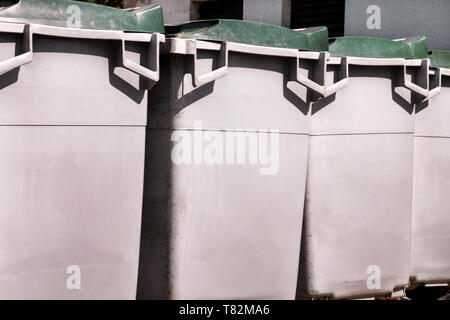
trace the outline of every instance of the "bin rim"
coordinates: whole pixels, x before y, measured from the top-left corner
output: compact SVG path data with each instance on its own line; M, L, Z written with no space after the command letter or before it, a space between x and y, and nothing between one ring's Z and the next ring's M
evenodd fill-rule
M34 35L40 35L53 37L70 38L106 40L123 40L133 42L150 42L152 38L152 35L158 35L158 41L163 44L166 40L165 35L161 33L129 32L118 30L87 29L70 28L37 24L32 24L17 22L8 22L0 21L0 33L24 34L26 28L28 27L32 28Z
M345 37L330 38L329 50L332 57L353 57L364 58L387 59L424 59L428 58L427 40L425 36L420 36L394 40L376 37L356 36L343 36Z
M208 41L229 42L268 47L303 50L306 51L328 51L328 28L323 26L313 27L295 30L275 25L259 22L243 20L229 19L209 19L205 20L196 20L183 23L167 25L165 26L166 34L169 38L192 39Z
M164 33L164 24L162 7L159 5L149 5L133 10L124 10L88 2L84 2L69 0L19 0L18 2L8 6L0 7L0 22L11 22L44 25L58 27L72 28L94 30L112 30L133 32Z
M115 40L121 43L120 49L121 51L119 55L121 60L122 66L126 69L155 82L159 81L160 74L159 65L160 43L165 43L165 38L164 34L156 33L135 33L113 30L96 30L65 28L49 26L37 24L9 23L0 21L0 33L22 34L25 52L0 62L0 76L8 72L24 65L32 62L34 54L33 47L34 35L41 35L53 37L86 39L91 40ZM153 70L132 61L126 56L126 41L135 42L141 42L151 44L148 53L148 59L151 60L149 64L154 66Z

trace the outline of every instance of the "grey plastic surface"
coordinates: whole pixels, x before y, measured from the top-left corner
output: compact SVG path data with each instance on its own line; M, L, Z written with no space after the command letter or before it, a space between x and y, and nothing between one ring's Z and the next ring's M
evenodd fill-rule
M161 65L161 80L156 86L149 105L149 129L147 133L147 152L146 175L138 298L185 299L293 299L295 295L299 256L307 157L309 124L307 89L297 83L286 84L296 76L296 51L272 50L268 48L247 47L248 53L229 51L227 74L198 88L194 87L191 74L194 66L193 56L182 52L163 55ZM260 175L260 165L242 164L173 164L170 157L173 144L170 138L173 133L185 132L192 136L200 131L193 126L193 121L202 121L203 134L234 132L241 137L247 134L244 130L279 129L279 172L274 175ZM201 75L211 71L220 49L199 51L197 70ZM175 51L187 44L187 40L169 39L168 44ZM293 54L289 57L275 56L281 54Z
M136 295L142 204L147 106L147 90L143 77L122 68L116 58L121 56L121 42L114 33L88 34L78 30L78 37L35 35L33 39L33 58L31 62L0 75L0 189L0 299L134 299ZM22 52L23 33L0 32L0 62L7 60ZM134 63L142 62L151 45L149 35L144 35L140 41L127 43L127 59ZM81 289L69 289L66 284L71 274L66 273L68 267L73 265L81 267ZM45 29L54 35L59 29Z
M308 167L298 292L299 296L339 298L353 298L370 297L392 293L395 288L404 288L408 285L412 192L414 105L413 94L404 88L404 67L400 60L392 64L386 59L366 59L355 65L349 64L348 74L349 78L348 86L335 94L312 104L310 148L308 162ZM417 60L418 67L411 80L427 90L427 64ZM344 59L330 61L325 82L333 82ZM367 273L372 265L380 271L380 287L368 286L367 282L371 274Z
M412 235L411 262L411 281L418 283L450 283L450 217L448 209L450 205L450 108L450 70L446 69L435 70L442 75L434 75L440 78L440 94L432 98L426 104L420 105L416 111L414 149L415 147Z

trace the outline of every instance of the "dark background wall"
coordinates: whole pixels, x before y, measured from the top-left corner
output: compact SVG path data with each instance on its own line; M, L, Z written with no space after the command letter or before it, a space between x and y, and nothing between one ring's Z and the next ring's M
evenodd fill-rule
M243 0L221 0L217 1L204 2L199 5L198 10L199 19L214 19L218 18L225 19L243 19Z
M329 37L335 37L344 35L345 0L291 0L291 28L298 28L316 26L327 26L329 29Z

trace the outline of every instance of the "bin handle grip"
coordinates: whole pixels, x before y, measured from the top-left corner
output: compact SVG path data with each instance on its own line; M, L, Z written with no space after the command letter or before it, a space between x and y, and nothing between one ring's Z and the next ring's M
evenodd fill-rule
M0 76L10 71L29 63L33 61L33 33L31 25L24 25L23 36L24 34L24 45L26 52L12 58L0 62Z
M337 82L329 86L321 85L312 80L307 77L303 76L300 72L299 63L299 59L303 56L299 51L299 55L297 57L297 69L296 80L301 84L319 94L324 97L327 97L335 93L348 85L349 81L348 76L348 63L347 58L342 58L344 71L343 78ZM323 79L325 80L327 61L329 57L329 54L325 52L321 52L318 59L322 69L323 73Z
M197 41L193 40L195 41L190 42L187 49L188 54L194 55L194 68L193 73L194 83L194 87L200 87L208 83L216 80L228 74L228 59L229 47L226 41L222 43L219 52L219 56L224 60L222 66L214 70L204 74L200 75L198 73L199 68L198 63L198 54ZM203 48L202 48L202 50L208 50Z
M126 42L124 37L122 37L122 61L123 67L135 73L155 82L159 81L160 75L159 63L160 51L160 34L152 34L150 44L150 51L148 55L150 60L150 65L155 67L155 70L152 70L130 60L131 59L126 58L125 43Z
M403 67L403 81L402 85L406 88L415 93L419 94L419 95L428 99L429 98L430 90L429 91L428 86L427 84L427 88L423 88L418 85L407 79L407 68L406 63ZM425 58L426 63L427 73L427 78L428 76L429 64L429 60Z
M440 94L441 92L441 87L439 87L441 86L437 87L433 89L429 90L429 92L428 96L426 100L428 100Z
M406 79L404 81L404 87L415 93L416 93L424 97L428 97L429 95L429 90L421 87Z
M325 97L326 97L333 94L347 86L349 83L349 61L347 57L343 57L341 60L341 66L343 74L341 79L335 83L325 88ZM325 67L325 71L326 73L326 69Z

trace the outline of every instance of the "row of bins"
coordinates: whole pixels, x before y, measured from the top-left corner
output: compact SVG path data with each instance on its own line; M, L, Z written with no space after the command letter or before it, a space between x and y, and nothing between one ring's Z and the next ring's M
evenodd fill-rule
M47 17L24 14L32 2L23 0L0 11L0 299L266 299L292 299L300 297L358 298L390 294L413 283L446 283L450 281L450 204L449 99L450 52L436 51L429 56L425 37L396 40L356 37L329 39L326 27L293 30L255 22L231 20L196 21L164 28L160 6L131 11L109 10L128 24L115 24L99 19L97 24L81 23L82 28L64 27L54 16L50 7L42 11ZM76 4L82 16L90 17L100 10L96 5L63 0L58 2L59 14L74 12L67 9Z

